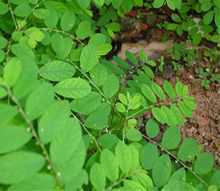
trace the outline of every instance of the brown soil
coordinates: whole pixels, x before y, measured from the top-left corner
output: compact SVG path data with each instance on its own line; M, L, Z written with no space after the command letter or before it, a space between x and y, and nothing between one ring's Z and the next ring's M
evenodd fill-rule
M205 150L214 154L216 159L216 163L220 164L220 91L220 84L213 84L208 91L201 87L201 80L197 78L193 68L188 69L182 69L178 74L174 73L170 67L166 67L163 73L158 75L161 76L156 79L159 83L164 79L168 79L174 82L176 81L176 78L179 78L182 82L190 87L191 94L196 98L197 104L197 108L193 115L192 119L189 119L188 121L182 129L183 136L188 137L194 137L198 142L202 144ZM157 54L165 54L166 50L170 48L170 44L159 42L161 38L162 31L158 31L158 29L155 29L154 32L150 31L149 37L150 36L151 41L148 40L150 38L135 42L137 41L127 40L130 42L125 41L121 46L122 47L117 56L124 58L124 54L126 50L137 53L143 48L148 52L150 57L154 52ZM136 30L136 35L134 32L130 33L124 33L124 39L135 38L135 35L140 36L137 31L142 31L140 30Z

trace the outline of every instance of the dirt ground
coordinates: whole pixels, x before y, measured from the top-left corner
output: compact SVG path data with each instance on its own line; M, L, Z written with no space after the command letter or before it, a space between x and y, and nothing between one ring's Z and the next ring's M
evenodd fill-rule
M197 108L193 115L192 119L189 119L188 121L182 129L182 134L186 137L194 137L198 142L202 144L205 150L214 154L217 163L220 164L220 91L220 84L215 84L211 85L210 89L206 90L201 86L201 80L197 78L195 73L192 69L188 68L184 68L177 74L171 70L165 71L157 76L157 80L160 81L164 79L168 79L174 82L178 78L185 84L189 86L191 94L196 98L197 104ZM148 55L163 54L172 46L171 41L167 43L167 42L164 43L160 42L160 33L157 29L151 30L149 34L142 36L140 34L141 29L137 31L137 27L133 27L129 32L125 32L121 35L125 39L122 43L119 50L118 55L119 57L124 58L124 54L126 50L130 51L136 54L143 48L144 48ZM136 39L136 36L141 36L141 39ZM146 25L145 28L142 25L140 26L146 30ZM142 39L147 36L147 39ZM135 39L134 41L129 39Z

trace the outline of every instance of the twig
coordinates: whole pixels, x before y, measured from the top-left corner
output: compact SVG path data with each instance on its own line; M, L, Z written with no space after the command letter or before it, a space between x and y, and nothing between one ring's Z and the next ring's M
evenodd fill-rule
M18 24L14 13L10 3L10 0L8 0L7 3L8 8L12 18L13 22L15 26L15 31L19 29L19 25Z
M80 124L85 131L93 141L95 144L99 152L103 151L101 149L101 148L96 140L95 136L92 135L92 134L87 128L81 120L72 112L72 116L79 120Z
M208 187L208 183L200 176L194 171L193 171L191 167L186 165L183 161L178 159L173 153L163 147L162 146L162 145L152 139L145 135L143 135L144 138L151 143L155 145L159 148L160 148L160 150L166 153L174 159L176 163L178 163L186 169L192 174L203 184L207 187Z
M55 167L50 159L49 154L46 148L39 138L37 133L32 123L29 119L27 115L23 109L21 105L17 99L12 93L10 89L10 88L4 86L5 89L7 89L8 95L9 97L14 103L17 107L19 112L27 124L33 137L35 138L36 142L39 146L40 147L45 158L48 164L51 169L51 170L54 175L56 181L58 186L62 187L62 185L59 179L59 172L57 172Z

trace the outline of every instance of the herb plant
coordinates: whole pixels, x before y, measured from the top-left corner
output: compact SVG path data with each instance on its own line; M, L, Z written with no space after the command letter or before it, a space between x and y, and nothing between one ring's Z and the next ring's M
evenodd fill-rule
M155 62L151 60L142 52L139 58L127 52L127 62L115 56L112 62L104 58L112 49L111 40L120 29L118 18L136 6L143 6L144 2L140 0L104 0L77 0L73 1L67 0L58 1L40 0L12 0L6 1L0 0L0 145L0 190L15 191L73 191L77 190L110 191L152 191L157 190L168 191L175 190L200 191L204 190L217 191L220 187L219 181L220 171L215 167L213 155L204 151L200 144L192 138L181 138L181 128L187 119L191 117L196 107L195 99L191 96L187 87L178 80L175 85L168 81L158 84L154 77ZM180 8L180 1L165 1L171 9ZM154 7L159 2L152 2Z

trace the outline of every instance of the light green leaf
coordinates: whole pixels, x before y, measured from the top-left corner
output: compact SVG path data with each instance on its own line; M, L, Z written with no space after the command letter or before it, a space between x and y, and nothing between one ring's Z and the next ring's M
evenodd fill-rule
M112 47L112 45L108 43L101 43L103 44L98 44L100 45L96 46L96 54L99 56L103 56L107 54L111 51Z
M20 4L15 8L14 12L16 16L21 17L26 17L30 15L32 10L29 4L27 3L29 2L25 2L21 4Z
M185 138L179 149L178 154L177 153L178 158L184 161L190 161L194 160L194 158L198 155L200 151L200 147L198 143L195 139L191 138Z
M165 2L165 0L154 0L153 5L154 8L158 8L162 7Z
M104 103L102 104L93 112L89 115L85 122L85 125L89 128L98 130L99 129L103 129L108 127L108 123L109 117L111 111L111 107L108 104Z
M10 123L2 126L0 126L0 154L9 152L14 151L19 148L26 144L31 138L32 137L31 133L27 131L27 127L22 125L17 125Z
M52 85L44 82L39 85L38 88L33 91L28 97L26 101L25 108L26 113L28 116L30 120L36 119L37 118L41 115L42 115L45 110L54 102L54 90Z
M153 91L160 99L161 100L165 100L166 98L166 96L161 87L156 83L152 83L151 86L151 87Z
M111 98L112 97L118 92L119 88L119 81L116 75L112 74L108 74L107 78L104 83L103 86L103 90L104 94L107 98Z
M3 76L5 81L8 85L12 87L13 86L15 85L21 73L22 67L20 60L16 58L12 58L6 65L4 68L4 76Z
M103 191L105 187L106 183L105 173L103 168L100 164L96 163L92 166L92 167L90 171L90 180L92 184L97 191Z
M176 149L180 143L181 139L181 133L179 128L175 127L169 127L165 132L162 139L162 146L167 149L170 150Z
M58 101L56 102L48 108L48 109L39 120L38 132L43 143L47 143L53 140L59 133L59 130L63 127L61 126L65 126L66 122L67 121L70 114L70 109L67 101Z
M201 175L204 175L210 172L212 169L214 165L214 158L212 154L208 153L202 153L198 155L196 160L194 164L194 168L195 172Z
M0 49L5 48L8 42L7 39L6 39L2 36L0 36ZM0 4L0 6L1 6L1 5Z
M12 119L18 112L16 108L16 107L9 105L8 105L4 103L0 103L0 125L2 125L6 123Z
M50 191L55 190L56 184L55 180L53 176L48 174L39 173L23 181L16 184L14 184L8 188L8 191L29 191L33 190L38 191L36 190Z
M80 65L83 70L87 72L92 70L98 63L99 65L99 56L98 56L96 51L96 47L92 45L88 45L86 46L82 49L82 51L80 57Z
M120 169L122 170L123 174L128 174L132 167L132 153L130 151L129 147L123 143L122 142L118 142L118 143L115 149L115 153L117 158L118 158Z
M56 54L59 58L64 59L69 55L72 48L72 40L68 37L64 37L60 34L56 33L51 37L51 43L52 47Z
M105 1L106 0L94 0L95 4L99 7L102 7L104 5Z
M151 138L154 138L159 134L160 130L159 125L155 120L151 119L149 119L145 126L145 130L147 135Z
M127 128L126 131L126 135L127 139L133 142L137 142L141 140L142 139L142 135L140 131L138 129L134 128Z
M167 116L165 112L164 114L164 111L160 108L153 108L152 111L152 113L155 119L161 123L163 124L167 122Z
M71 118L67 120L66 119L65 125L61 126L59 132L52 141L50 147L50 153L52 162L56 165L59 166L66 163L77 149L78 148L82 138L81 132L81 128L77 119Z
M67 31L71 30L74 26L75 25L76 17L74 13L74 12L66 10L61 19L60 25L62 29L62 30Z
M91 93L84 97L77 99L73 100L71 104L71 109L76 112L80 112L79 113L87 115L91 113L97 109L101 104L101 97L98 93L94 92L91 92Z
M105 172L106 177L111 181L113 182L117 180L119 176L119 164L118 160L110 150L106 149L101 152L100 161L103 168Z
M76 31L76 34L78 38L83 39L84 39L92 35L93 33L91 23L92 22L86 21L85 20L81 22L78 27Z
M6 4L2 2L0 2L0 15L3 15L7 13L8 12L8 8L7 4Z
M171 83L166 80L165 80L163 84L163 88L165 92L166 92L169 97L173 99L176 98L176 94L174 89Z
M155 163L159 157L159 152L157 148L158 147L153 144L150 143L146 144L141 148L140 155L140 159L141 165L142 165L144 169L148 170L152 169Z
M46 16L44 19L45 25L50 28L56 28L56 26L58 22L59 19L58 16L57 12L53 9L48 9L47 11L48 15L47 13Z
M158 187L164 186L168 181L170 177L172 169L172 166L171 161L168 155L162 155L161 157L156 160L158 161L156 161L152 171L152 174L154 182Z
M124 190L132 191L133 190L142 191L146 191L146 190L139 182L131 180L125 180L124 183L124 188L123 186Z
M88 82L85 80L81 78L70 78L72 79L67 79L60 82L55 86L55 92L60 95L67 98L74 98L76 99L81 98L90 94L91 90L91 88Z
M103 64L98 64L90 71L90 75L94 82L99 86L103 85L105 82L108 76L108 72L106 68Z
M41 67L39 72L42 77L48 80L53 81L58 81L58 82L72 77L75 73L75 67L65 62L60 61L56 60L58 61L53 61L48 63Z
M155 103L157 102L157 99L151 88L147 85L142 85L141 88L141 90L144 95L150 102Z
M5 184L12 184L20 182L34 175L39 171L41 170L45 163L45 161L44 157L39 154L31 152L23 151L19 151L17 152L13 152L3 156L0 156L0 183Z

